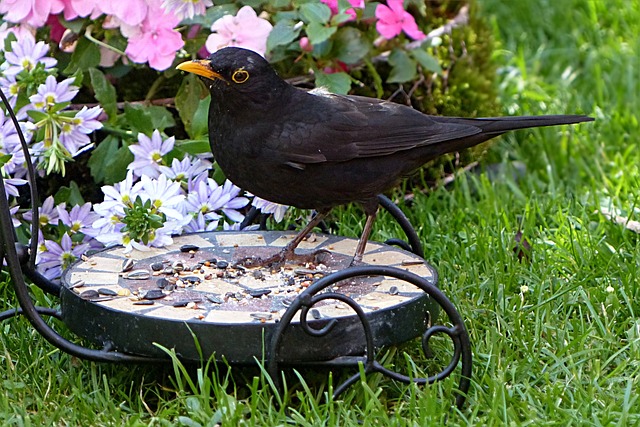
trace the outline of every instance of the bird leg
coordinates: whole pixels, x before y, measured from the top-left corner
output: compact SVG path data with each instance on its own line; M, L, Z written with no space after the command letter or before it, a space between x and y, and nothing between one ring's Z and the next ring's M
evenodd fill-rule
M362 264L363 255L366 248L367 243L372 230L374 221L376 217L378 207L377 200L374 208L369 206L365 207L365 211L367 215L366 221L361 235L357 245L353 260L351 261L350 266L353 266Z
M260 258L252 257L246 258L238 262L246 267L264 266L281 264L287 260L300 257L301 258L305 258L301 261L313 261L318 252L327 252L324 250L318 251L308 255L303 255L297 256L294 251L297 247L314 228L325 218L329 211L329 209L318 211L316 214L308 223L282 250L275 254L266 258Z
M295 236L293 240L286 245L281 252L283 259L293 256L297 247L304 239L307 235L311 233L314 228L325 218L329 211L327 209L322 211L318 211L316 214L303 229Z

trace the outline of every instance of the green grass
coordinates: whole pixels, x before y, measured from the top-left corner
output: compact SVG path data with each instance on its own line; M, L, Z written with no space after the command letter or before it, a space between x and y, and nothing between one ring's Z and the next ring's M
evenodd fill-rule
M406 386L372 375L346 392L338 402L326 401L325 392L343 375L305 372L302 381L291 374L286 392L278 395L258 369L244 370L208 365L188 369L177 363L163 367L101 365L79 360L58 352L36 335L24 319L0 323L0 425L242 425L443 425L505 425L618 426L640 425L640 403L636 392L640 386L640 286L637 278L640 264L639 236L597 213L599 207L613 207L636 221L640 199L640 162L638 112L640 108L640 10L634 1L539 0L528 2L482 0L482 13L490 19L500 40L501 86L505 114L587 113L597 118L595 123L522 132L504 138L493 147L485 163L502 162L505 172L490 180L486 174L462 176L449 188L417 195L411 205L404 206L425 244L427 258L440 272L440 285L465 317L474 350L474 374L468 402L462 412L451 409L456 382L453 378L429 387ZM389 351L388 360L401 368L408 365L405 354L411 354L418 366L427 366L413 344ZM356 209L345 209L339 216L342 233L357 234L362 218ZM533 244L529 261L519 262L513 251L518 230ZM400 234L399 228L383 215L376 228L376 240ZM1 287L0 300L5 308L15 304L6 285ZM513 179L512 161L526 164L526 175ZM444 340L435 346L447 350Z

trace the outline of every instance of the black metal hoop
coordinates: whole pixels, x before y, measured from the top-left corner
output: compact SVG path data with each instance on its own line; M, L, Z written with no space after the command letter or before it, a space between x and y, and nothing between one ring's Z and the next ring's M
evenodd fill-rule
M268 370L273 379L277 382L280 369L280 348L287 329L291 324L296 314L300 311L300 322L311 337L325 336L338 321L333 319L321 329L315 330L307 326L307 316L311 308L320 301L327 299L334 299L345 303L353 309L361 322L366 343L366 347L363 356L344 361L345 365L363 363L366 373L378 372L393 379L407 383L428 384L441 380L452 373L460 361L462 362L459 389L460 394L456 398L456 404L460 409L464 404L469 387L472 368L472 355L470 341L462 317L448 298L432 283L413 273L393 267L379 266L357 266L337 272L317 281L301 294L288 309L282 317L271 343L268 354ZM329 287L341 281L359 276L388 276L408 282L421 289L437 302L447 315L453 327L446 327L442 325L432 326L425 331L422 338L424 353L428 352L428 341L435 333L444 333L453 341L454 353L450 362L442 371L427 378L414 378L394 372L385 368L375 360L375 351L373 338L368 320L359 304L346 295L334 292L323 292ZM349 378L334 390L335 398L360 378L359 373Z
M333 319L320 329L311 328L307 320L311 308L319 302L332 299L344 303L354 311L362 326L364 339L366 343L363 356L348 356L340 360L312 362L315 365L345 365L352 366L363 362L366 373L378 372L390 378L407 383L429 384L449 376L461 361L461 375L456 403L459 408L463 407L470 384L472 356L469 338L462 318L452 303L437 287L437 273L433 270L433 282L410 272L393 267L377 266L356 266L333 273L320 279L297 297L286 311L271 341L265 344L268 348L266 363L273 380L277 382L281 360L278 356L287 330L294 316L299 312L303 329L311 337L320 337L329 334L339 320ZM453 341L454 350L450 363L440 372L426 378L413 378L387 369L375 359L375 344L369 321L363 308L349 296L336 292L325 292L326 288L343 280L360 276L375 276L390 276L405 281L421 289L438 303L447 315L452 327L442 325L430 326L422 335L423 352L428 352L429 339L435 334L445 334ZM35 263L39 218L39 212L37 207L38 195L33 164L17 119L4 93L0 89L0 95L18 133L26 161L30 191L32 219L31 230L32 239L28 246L18 243L12 221L3 178L0 174L0 261L5 260L20 307L0 312L0 322L23 314L39 334L55 347L73 356L97 362L142 363L166 363L171 359L133 355L115 351L108 344L100 350L83 347L64 338L45 321L42 316L48 316L65 319L60 311L46 307L35 307L24 276L46 292L59 298L61 291L61 286L49 280L37 271ZM389 212L405 232L408 242L400 239L390 239L385 243L399 246L423 258L423 249L418 235L403 212L386 196L380 195L378 199L381 206ZM340 394L360 378L357 373L335 388L334 397ZM242 228L251 223L258 215L258 210L253 207L242 224Z

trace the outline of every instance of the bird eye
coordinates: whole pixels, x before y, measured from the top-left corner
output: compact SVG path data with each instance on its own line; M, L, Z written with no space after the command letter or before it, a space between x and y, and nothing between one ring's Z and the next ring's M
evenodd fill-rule
M232 76L232 80L236 83L240 84L245 82L249 79L249 74L246 70L242 69L235 70Z

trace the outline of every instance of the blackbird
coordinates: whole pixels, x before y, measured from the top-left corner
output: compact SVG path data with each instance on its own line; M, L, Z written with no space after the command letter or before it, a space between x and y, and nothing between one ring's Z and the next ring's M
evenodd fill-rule
M594 120L584 115L559 115L483 118L466 118L430 116L404 105L367 97L332 94L322 90L307 91L295 87L282 80L263 57L249 50L233 47L228 47L217 51L204 60L194 60L180 64L177 68L198 75L212 94L208 120L210 144L215 159L228 179L240 187L266 200L305 209L315 209L318 213L303 230L276 256L269 258L268 262L281 262L293 256L296 247L334 206L354 202L361 203L367 216L363 232L358 243L353 263L360 263L378 208L378 195L390 189L425 163L441 155L473 146L512 130L534 127L571 124Z

